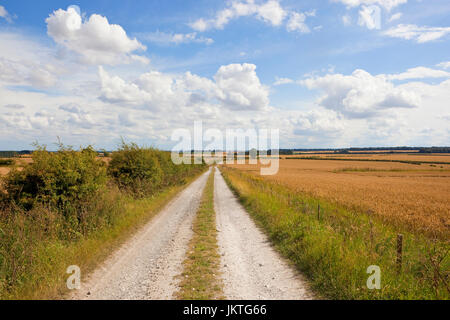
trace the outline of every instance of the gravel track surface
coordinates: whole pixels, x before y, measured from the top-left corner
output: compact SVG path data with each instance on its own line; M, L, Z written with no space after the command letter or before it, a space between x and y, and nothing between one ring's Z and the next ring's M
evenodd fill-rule
M173 299L173 294L178 290L176 277L182 273L182 265L192 233L192 223L198 207L210 170L192 183L173 200L145 226L134 236L130 239L87 278L82 281L82 288L69 298L79 300L84 299L107 300L143 300L148 299L152 300Z
M221 259L221 268L224 285L224 294L227 299L242 300L276 300L313 299L313 296L302 276L292 268L288 264L271 246L266 236L260 231L236 198L225 182L219 170L215 172L215 208L217 216L218 242Z
M192 225L210 170L186 188L136 234L117 250L98 268L82 281L81 289L69 296L70 299L82 300L86 299L105 300L167 300L174 299L174 294L178 289L178 277L182 272L188 244L193 234ZM214 205L217 217L218 241L225 298L240 300L244 299L257 300L312 299L314 298L302 276L287 264L271 246L266 236L258 228L226 184L219 170L216 170L215 177Z

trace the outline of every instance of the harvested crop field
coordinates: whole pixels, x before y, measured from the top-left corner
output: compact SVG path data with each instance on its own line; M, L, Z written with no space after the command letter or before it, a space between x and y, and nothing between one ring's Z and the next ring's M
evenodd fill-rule
M414 232L419 232L434 237L448 239L450 235L450 165L444 165L415 164L388 162L317 160L281 159L278 174L264 177L289 187L297 192L303 193L354 209L360 212L372 213L378 216L384 221ZM260 173L257 165L240 165L236 164L230 166L256 174Z

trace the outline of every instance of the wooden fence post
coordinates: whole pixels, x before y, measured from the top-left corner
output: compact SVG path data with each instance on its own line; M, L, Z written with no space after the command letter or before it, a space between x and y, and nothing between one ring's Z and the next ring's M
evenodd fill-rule
M397 266L397 270L399 274L401 272L402 264L402 260L403 242L403 236L402 234L398 234L397 237L397 261L396 259Z
M317 215L319 221L320 219L320 203L318 203L318 208Z

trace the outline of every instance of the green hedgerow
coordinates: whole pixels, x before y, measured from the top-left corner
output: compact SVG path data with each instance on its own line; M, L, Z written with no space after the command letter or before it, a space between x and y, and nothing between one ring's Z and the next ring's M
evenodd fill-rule
M158 150L153 148L145 148L133 143L128 144L123 142L121 147L111 155L111 160L108 167L108 172L121 190L125 190L131 193L135 196L140 197L151 195L168 186L184 183L185 178L203 170L206 165L203 161L200 165L191 164L193 165L185 164L176 165L172 161L170 152Z
M68 147L61 145L57 152L48 152L45 147L37 146L37 150L32 155L33 161L25 166L22 170L13 169L5 178L4 187L7 192L9 200L15 203L26 210L30 210L37 204L44 204L64 211L69 208L76 209L96 195L98 191L106 186L107 179L106 166L102 161L98 160L96 151L90 146L86 148L76 151Z
M120 188L131 192L136 195L142 196L154 193L155 189L160 186L163 180L163 171L157 156L158 150L150 148L142 148L133 143L129 144L123 143L121 147L118 151L113 153L108 168L108 172Z

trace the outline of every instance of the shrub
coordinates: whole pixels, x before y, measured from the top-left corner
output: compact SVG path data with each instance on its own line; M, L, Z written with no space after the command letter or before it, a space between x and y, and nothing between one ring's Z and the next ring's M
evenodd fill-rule
M97 154L90 146L79 151L60 145L58 152L48 152L45 147L38 146L36 151L32 155L33 161L25 166L21 171L14 169L6 176L4 184L10 201L15 203L24 209L29 210L39 203L65 211L73 209L77 210L90 199L96 195L99 190L105 187L107 179L105 164L96 158Z
M151 195L169 186L183 183L186 177L201 171L206 165L204 162L200 165L189 165L183 164L179 165L175 165L172 161L170 152L163 151L152 148L148 148L140 147L134 143L128 144L123 142L119 150L112 154L108 169L109 174L121 189L130 192L139 198L147 195Z
M152 194L155 190L160 185L163 180L163 171L160 165L157 155L158 151L151 148L142 148L133 143L129 144L123 143L120 149L112 154L112 158L109 164L108 171L111 176L120 188L131 192L138 196L142 196Z

